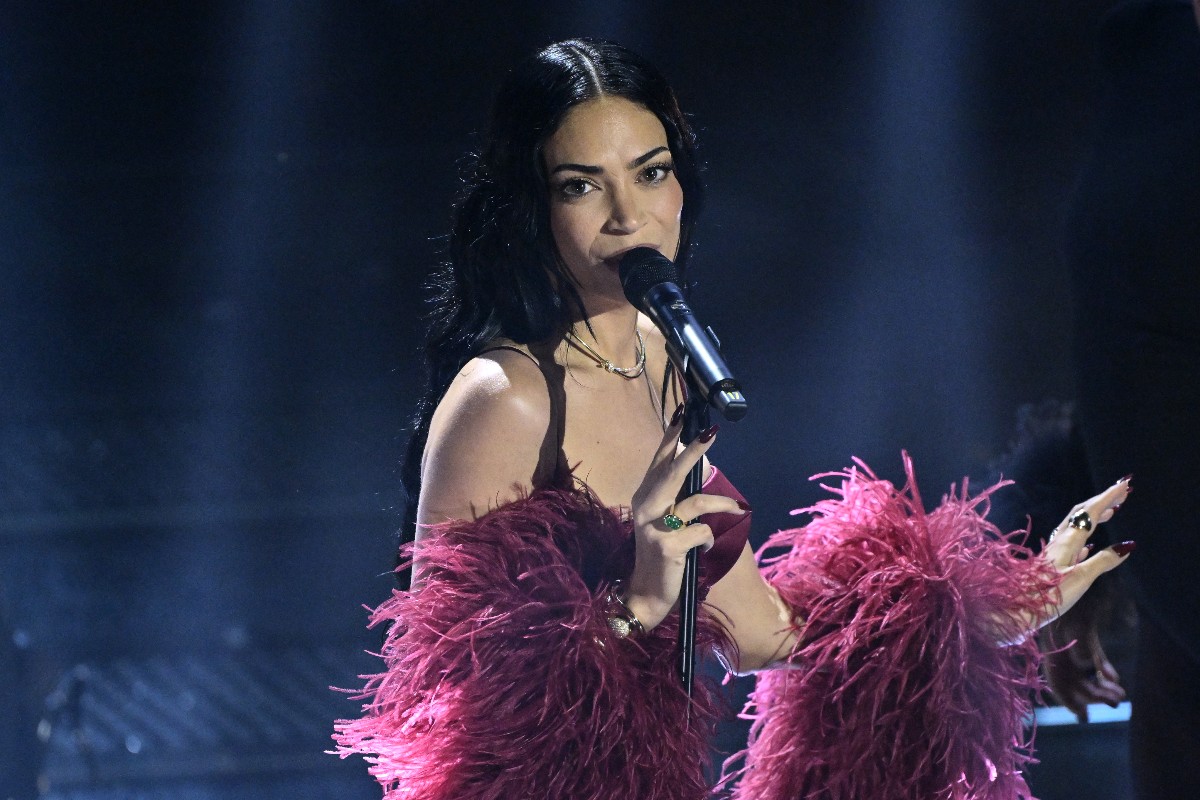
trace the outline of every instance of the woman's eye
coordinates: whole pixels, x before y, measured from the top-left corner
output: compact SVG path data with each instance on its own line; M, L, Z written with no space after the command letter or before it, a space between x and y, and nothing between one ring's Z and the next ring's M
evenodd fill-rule
M569 179L559 183L559 193L566 198L575 198L584 196L594 190L594 187L588 182L582 179Z
M669 174L673 171L673 165L669 163L658 163L647 166L643 169L642 176L643 180L650 183L659 183L666 179Z

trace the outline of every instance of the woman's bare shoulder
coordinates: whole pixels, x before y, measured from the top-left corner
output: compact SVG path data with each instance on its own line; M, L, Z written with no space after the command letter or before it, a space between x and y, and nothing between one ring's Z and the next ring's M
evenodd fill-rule
M422 463L423 474L419 516L424 524L451 518L472 518L521 495L533 486L550 420L551 408L545 378L531 354L509 349L496 349L481 354L463 366L434 412Z
M488 350L467 362L460 370L448 389L435 414L456 414L467 410L473 415L517 415L523 417L531 414L540 420L547 420L550 409L545 379L536 359L526 348L514 344ZM505 420L520 423L521 419Z

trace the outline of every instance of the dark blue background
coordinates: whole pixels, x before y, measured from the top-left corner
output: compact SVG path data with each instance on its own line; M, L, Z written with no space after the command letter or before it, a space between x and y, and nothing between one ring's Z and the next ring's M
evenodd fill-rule
M1001 4L976 0L929 0L919 3L630 3L258 2L12 4L0 11L0 594L30 719L79 662L104 670L223 653L261 652L286 661L288 648L363 650L377 644L360 606L386 595L399 502L397 468L420 378L421 280L439 257L460 156L474 145L498 77L520 56L552 40L582 35L614 38L644 53L670 77L701 135L710 198L699 229L694 304L719 334L753 404L750 416L724 432L714 457L755 505L759 541L820 495L806 478L862 457L886 477L899 478L901 448L912 453L928 501L1005 448L1019 404L1070 395L1067 282L1060 252L1062 215L1083 150L1097 84L1090 50L1104 2ZM360 764L330 773L317 745L268 775L339 775L370 797ZM326 679L345 686L370 663L349 659ZM180 759L164 757L157 787L177 786ZM60 767L81 798L99 783ZM216 756L191 770L206 782Z

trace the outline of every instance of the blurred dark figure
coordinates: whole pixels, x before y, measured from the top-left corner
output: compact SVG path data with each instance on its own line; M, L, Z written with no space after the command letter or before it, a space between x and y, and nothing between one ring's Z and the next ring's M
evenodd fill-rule
M1088 467L1083 441L1070 404L1049 401L1020 408L1015 439L1010 449L993 467L994 474L1013 480L1017 484L995 494L988 518L1005 532L1031 525L1033 536L1028 544L1036 550L1040 548L1039 534L1052 530L1079 497L1095 493ZM1117 672L1102 641L1102 633L1127 640L1132 621L1129 606L1115 577L1100 580L1071 610L1040 632L1045 676L1053 695L1082 722L1088 722L1088 703L1104 703L1114 707L1126 697ZM1100 527L1092 539L1093 549L1108 545L1107 525Z
M1200 0L1141 0L1118 4L1102 25L1099 52L1106 83L1092 154L1083 171L1068 224L1067 251L1072 270L1075 306L1075 354L1079 392L1078 419L1093 479L1100 486L1130 471L1139 496L1113 520L1110 536L1139 540L1139 556L1125 573L1139 609L1138 675L1132 689L1131 758L1138 799L1200 798L1200 585L1192 571L1200 562L1196 477L1200 472L1200 28Z

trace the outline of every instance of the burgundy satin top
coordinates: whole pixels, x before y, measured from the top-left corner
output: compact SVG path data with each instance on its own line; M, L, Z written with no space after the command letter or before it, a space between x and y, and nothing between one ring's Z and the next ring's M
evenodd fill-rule
M711 586L727 574L741 554L748 540L751 522L752 512L744 514L723 513L703 515L699 519L712 528L715 540L713 547L706 553L700 555L701 580L707 586ZM745 503L744 498L719 469L712 465L710 474L702 488L703 493L727 497Z

